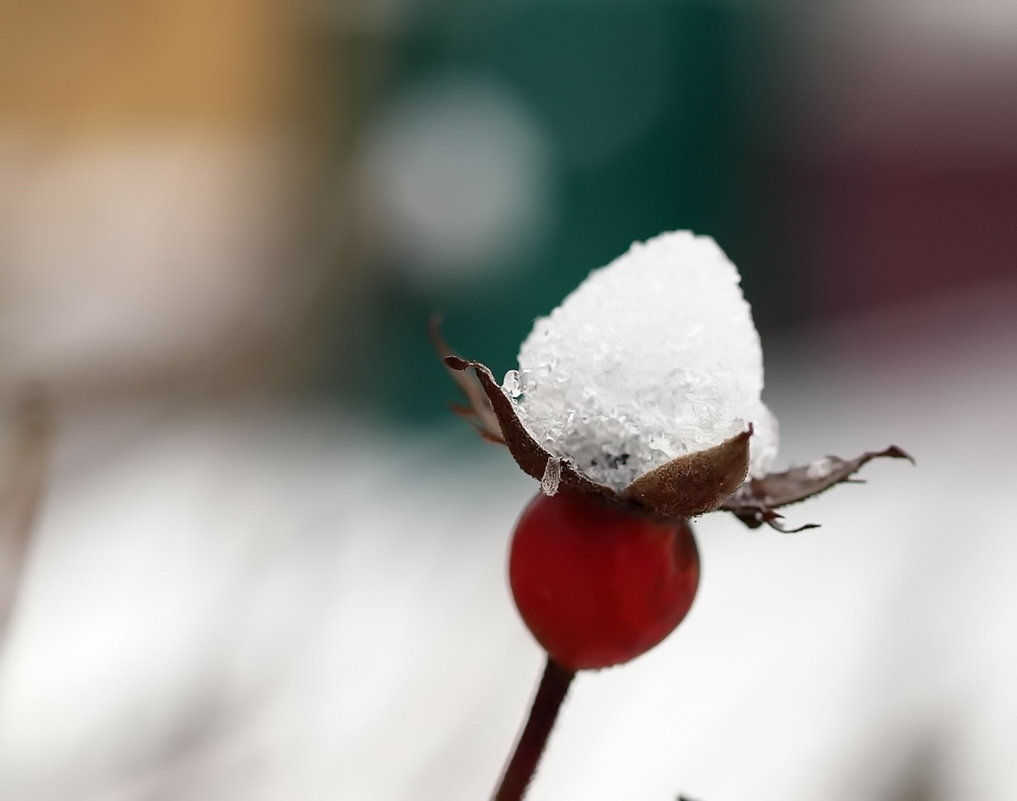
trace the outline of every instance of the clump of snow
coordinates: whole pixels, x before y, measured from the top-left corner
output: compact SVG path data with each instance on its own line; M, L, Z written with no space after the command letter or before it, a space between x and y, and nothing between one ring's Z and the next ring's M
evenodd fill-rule
M683 231L663 234L636 245L606 267L596 270L547 317L538 319L520 351L518 375L511 374L506 386L523 424L548 453L571 462L592 480L619 490L647 471L681 455L712 447L753 425L750 474L764 475L777 453L777 422L759 398L763 387L762 352L748 303L743 299L737 270L712 239Z

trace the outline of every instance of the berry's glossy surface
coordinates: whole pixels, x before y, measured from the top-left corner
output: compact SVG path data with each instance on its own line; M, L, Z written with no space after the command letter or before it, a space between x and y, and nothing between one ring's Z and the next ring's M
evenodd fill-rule
M664 639L687 614L695 595L699 578L699 557L691 528L687 522L664 522L609 504L593 496L564 489L552 497L538 493L521 516L513 535L509 564L510 584L518 610L536 639L559 665L570 670L602 668L632 660Z

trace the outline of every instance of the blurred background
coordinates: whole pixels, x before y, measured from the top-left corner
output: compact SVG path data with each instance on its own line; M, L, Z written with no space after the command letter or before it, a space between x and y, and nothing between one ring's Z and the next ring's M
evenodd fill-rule
M666 643L629 666L579 678L531 799L753 801L1009 801L1017 796L1017 542L1012 525L1017 371L1017 5L1005 0L711 0L309 0L50 0L0 0L0 795L4 801L310 801L486 798L512 744L542 658L515 615L504 579L504 555L514 519L535 488L503 452L480 441L445 409L456 393L426 342L427 316L441 310L451 343L503 375L528 329L591 270L659 231L686 228L714 236L741 270L767 355L767 400L782 422L782 464L900 444L919 464L871 464L868 487L846 487L790 512L792 522L822 521L824 528L794 537L749 530L718 514L699 523L705 579L692 614Z

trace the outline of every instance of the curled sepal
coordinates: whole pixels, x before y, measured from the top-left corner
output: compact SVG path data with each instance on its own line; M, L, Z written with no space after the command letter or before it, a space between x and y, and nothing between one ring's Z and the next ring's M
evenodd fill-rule
M622 498L631 500L659 515L670 518L687 518L714 510L742 484L747 474L749 459L749 445L752 429L751 424L747 430L711 448L676 458L640 476L621 493Z
M476 377L462 370L450 367L445 363L450 376L460 389L469 405L450 404L451 411L470 422L484 439L499 444L506 444L499 423L485 392ZM436 314L431 316L428 329L431 342L443 362L448 357L458 357L446 342L441 333L441 317Z
M839 483L861 483L851 477L864 465L875 458L903 458L915 463L911 456L897 446L891 446L881 451L867 452L852 460L845 460L835 456L830 456L816 461L806 466L792 468L785 472L770 474L762 478L748 481L722 503L719 508L733 513L750 528L757 528L765 523L780 532L791 533L816 527L815 523L792 529L785 528L781 522L782 516L776 512L777 508L797 503L820 493Z
M512 402L498 384L490 370L483 363L467 361L457 356L446 356L443 361L450 370L462 372L471 367L487 399L490 403L491 412L496 419L502 439L520 468L531 477L543 482L546 476L549 461L557 459L540 446L519 420ZM582 491L607 496L614 495L610 488L597 484L581 474L567 461L563 460L556 466L559 471L555 489L559 484Z

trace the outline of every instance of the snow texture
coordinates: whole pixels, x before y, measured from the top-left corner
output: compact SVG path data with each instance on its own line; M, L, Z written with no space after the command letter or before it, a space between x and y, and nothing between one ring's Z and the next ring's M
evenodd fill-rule
M765 474L777 452L777 422L759 398L763 387L762 351L748 303L743 299L738 271L712 239L680 230L632 245L628 252L594 272L547 317L538 319L519 353L519 371L508 374L505 388L529 432L550 454L570 461L592 480L620 491L642 474L681 455L708 449L752 425L750 475Z
M545 471L541 481L541 488L545 495L552 496L556 494L559 488L561 476L561 460L557 457L552 456L548 458L545 468Z

